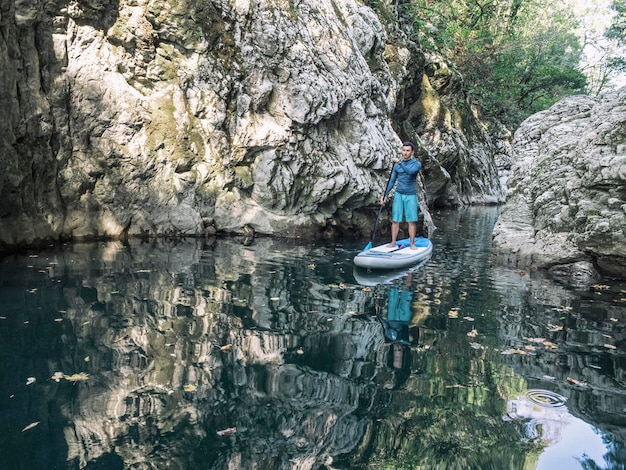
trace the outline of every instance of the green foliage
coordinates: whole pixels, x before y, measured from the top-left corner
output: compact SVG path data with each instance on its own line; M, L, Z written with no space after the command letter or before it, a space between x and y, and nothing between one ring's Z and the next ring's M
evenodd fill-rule
M496 118L513 129L528 115L544 109L564 97L585 90L586 78L579 68L582 47L575 33L577 22L560 0L548 0L411 0L401 3L400 14L412 24L413 39L424 48L434 50L448 56L463 75L472 98L485 117Z
M604 35L609 39L614 40L621 45L626 45L626 0L614 0L610 8L614 10L615 14L612 19L611 24Z

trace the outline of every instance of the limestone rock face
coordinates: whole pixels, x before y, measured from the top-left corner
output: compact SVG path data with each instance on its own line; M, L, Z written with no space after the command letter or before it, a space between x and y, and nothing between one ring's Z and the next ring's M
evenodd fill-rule
M444 67L411 53L400 31L391 41L385 26L373 10L356 0L337 1L193 0L183 3L148 0L45 2L0 1L0 101L6 116L0 123L0 154L6 170L0 177L0 247L61 239L174 235L209 235L219 231L293 236L328 231L369 229L372 210L388 177L391 157L398 154L402 136L424 141L423 155L434 155L425 165L422 200L444 205L504 200L493 161L496 147L483 130L466 137L463 131L481 127L462 98L460 84Z
M588 263L592 263L600 273L626 278L626 88L604 94L597 100L588 97L578 96L565 99L546 111L532 116L524 122L515 134L513 150L516 159L509 180L507 201L494 230L494 249L497 256L506 261L556 270L592 278ZM575 266L583 266L585 273L579 273Z

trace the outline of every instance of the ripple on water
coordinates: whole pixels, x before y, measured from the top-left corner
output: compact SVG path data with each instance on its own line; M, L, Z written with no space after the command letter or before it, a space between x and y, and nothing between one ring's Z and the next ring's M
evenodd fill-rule
M542 406L554 408L564 406L566 401L566 398L554 392L548 390L540 389L528 389L524 394L524 396L533 402Z

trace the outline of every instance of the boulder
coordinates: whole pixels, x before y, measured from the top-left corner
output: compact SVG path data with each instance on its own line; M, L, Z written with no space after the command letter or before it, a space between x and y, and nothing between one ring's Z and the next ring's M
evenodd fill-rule
M576 96L564 99L550 108L525 120L515 134L512 152L514 162L508 182L507 200L494 229L493 238L494 254L499 261L569 273L576 278L577 266L583 267L579 277L593 279L587 263L591 263L596 273L622 278L626 277L626 87L618 90L607 92L595 99L588 96ZM568 265L560 270L559 265Z

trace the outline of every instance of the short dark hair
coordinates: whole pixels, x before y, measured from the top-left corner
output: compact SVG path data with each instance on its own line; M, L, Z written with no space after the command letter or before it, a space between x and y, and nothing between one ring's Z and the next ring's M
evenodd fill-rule
M406 146L410 146L413 151L415 150L415 147L413 143L409 141L407 141L403 143L403 147Z

